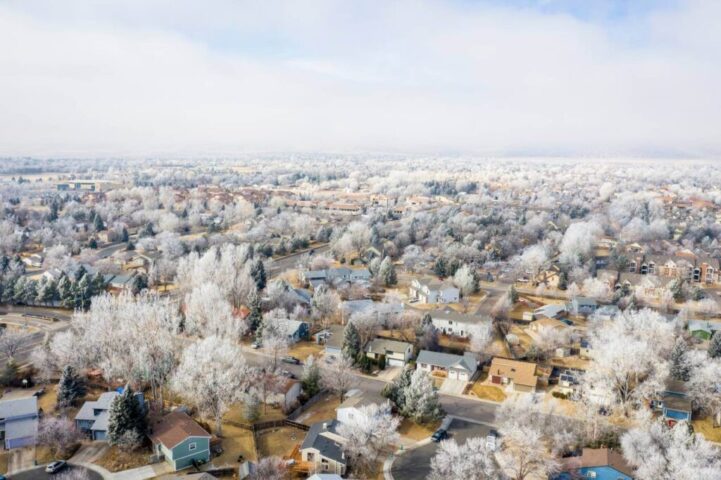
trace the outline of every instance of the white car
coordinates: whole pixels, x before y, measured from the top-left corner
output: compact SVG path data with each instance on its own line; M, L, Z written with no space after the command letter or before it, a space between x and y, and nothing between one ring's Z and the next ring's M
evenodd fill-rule
M486 448L490 450L490 451L494 451L497 449L498 445L498 432L495 430L490 430L487 436L486 437Z

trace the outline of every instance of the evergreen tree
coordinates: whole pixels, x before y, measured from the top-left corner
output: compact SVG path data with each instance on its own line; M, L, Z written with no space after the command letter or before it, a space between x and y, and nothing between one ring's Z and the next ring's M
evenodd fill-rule
M432 325L432 316L427 311L423 316L421 320L421 326L425 328L426 327Z
M106 283L103 274L98 271L93 278L91 282L91 286L92 296L100 295L104 292L106 287Z
M383 389L381 395L389 399L401 410L405 407L405 390L410 384L414 370L410 368L406 368L401 373L391 384L387 384Z
M716 331L712 336L708 350L708 353L711 358L717 358L721 357L721 331Z
M342 347L342 352L345 357L355 363L359 356L361 348L360 341L360 336L358 330L352 322L349 322L344 331L344 335Z
M74 296L73 287L70 281L66 275L62 275L58 283L57 288L57 292L58 298L62 306L66 308L72 308L74 305Z
M121 242L123 242L124 243L129 241L129 234L126 228L124 227L122 228L121 237Z
M9 304L13 303L13 301L16 279L12 277L6 280L6 282L3 287L2 295L1 300L2 298L2 303Z
M83 310L89 308L92 296L92 292L89 279L89 275L85 274L79 281L75 283L74 287L75 293L75 308Z
M517 290L516 290L514 285L511 285L510 289L508 291L508 298L511 303L514 304L519 301L519 296Z
M368 267L369 273L374 277L378 275L379 273L381 263L381 259L377 257L375 257L369 262Z
M147 276L143 274L137 274L132 278L131 292L135 295L139 294L142 291L148 288L148 283Z
M685 301L684 280L682 279L675 279L670 288L671 292L672 292L674 301L679 303Z
M249 308L250 312L248 316L248 323L251 332L256 332L260 327L262 323L263 317L262 319L261 301L260 297L256 291L252 291L250 295L249 302Z
M249 393L246 397L244 405L244 413L245 419L251 422L255 422L260 416L260 402L257 395L254 393Z
M438 257L435 262L433 268L434 274L440 278L443 278L447 276L447 270L446 263L443 257Z
M396 273L395 268L390 258L386 256L380 265L378 274L385 287L388 286L395 285L397 282L397 277Z
M670 360L671 360L670 373L672 378L678 381L688 381L690 378L690 366L687 357L687 346L685 340L678 338L672 350Z
M100 215L96 213L94 217L93 224L94 222L94 227L96 231L100 231L105 230L105 225L103 220Z
M130 386L126 386L122 394L116 397L112 402L109 413L107 434L110 445L125 445L129 438L138 438L142 439L146 432L147 428L147 423L144 405L141 405L133 390Z
M62 408L72 406L76 401L84 396L86 392L86 387L85 383L72 366L66 366L63 370L57 389L57 404Z
M93 236L88 242L88 248L92 249L96 249L98 248L98 244L96 239Z
M12 302L15 304L19 304L24 302L25 294L25 288L27 281L27 277L22 276L17 279L14 285Z
M10 360L6 362L4 368L0 372L0 385L7 387L12 386L16 383L19 375L19 369L14 359L10 359Z
M312 397L320 391L320 387L321 377L319 365L311 355L306 361L303 370L301 381L303 390L307 395L308 397Z
M38 292L38 282L35 280L29 280L25 282L23 297L23 304L35 304Z
M266 285L267 279L265 270L264 265L261 259L257 259L253 264L250 272L256 284L257 291L262 291Z

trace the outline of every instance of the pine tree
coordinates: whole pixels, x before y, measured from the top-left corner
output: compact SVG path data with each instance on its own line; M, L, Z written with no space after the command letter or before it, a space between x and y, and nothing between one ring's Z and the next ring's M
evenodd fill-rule
M390 258L386 256L380 265L378 275L385 286L389 286L397 284L397 277L394 266Z
M76 300L75 308L85 310L90 307L90 303L92 296L92 292L90 284L89 276L90 275L86 274L74 285L75 289L75 302Z
M302 387L308 397L312 397L320 391L320 387L321 375L319 366L313 357L314 356L309 356L305 363L301 379Z
M252 291L250 295L249 302L249 308L250 312L248 316L248 322L251 332L256 332L260 327L262 323L263 317L262 319L261 301L260 297L256 291Z
M721 357L721 331L716 331L712 336L708 350L708 353L711 358L717 358Z
M251 274L256 284L257 291L261 291L266 287L267 279L265 270L264 265L261 259L257 259L254 263L251 269Z
M93 278L91 284L92 296L100 295L105 291L106 285L105 278L101 272L97 272Z
M13 386L16 382L18 378L19 374L19 368L14 359L10 359L5 365L5 366L0 372L0 385L8 387L9 386Z
M57 404L62 408L72 406L75 402L77 400L85 395L86 391L86 387L85 383L72 366L66 366L63 370L57 389Z
M1 299L2 303L9 304L13 303L14 292L14 288L16 281L16 279L12 277L8 279L3 287L2 295Z
M58 298L61 303L61 305L67 308L74 308L74 296L73 287L70 281L67 276L63 275L58 282L57 288L57 292Z
M251 393L246 396L246 399L244 405L244 415L245 419L251 422L255 422L260 416L260 402L257 395L253 393Z
M147 428L147 423L144 406L140 404L132 388L127 385L122 394L115 398L111 405L108 422L108 440L111 445L127 445L128 439L137 438L141 439L146 432Z
M672 378L678 381L688 381L690 378L690 366L687 359L687 347L686 343L682 338L678 338L671 353L671 359L670 374Z
M351 321L345 328L342 348L342 352L345 357L355 363L357 360L360 353L360 336L358 331L354 324Z
M421 320L421 325L422 327L426 327L432 325L432 316L427 311L423 316Z
M100 215L96 213L93 221L94 223L94 227L96 231L100 231L105 230L105 225L103 220Z
M519 296L517 290L516 290L514 285L511 285L510 290L509 288L508 295L509 301L513 304L514 304L519 301Z
M415 370L406 367L401 373L392 383L385 386L382 391L381 394L392 401L397 406L399 410L403 410L405 403L405 390L410 385L412 376Z
M121 242L123 242L124 243L129 241L129 234L126 228L124 226L121 233Z
M148 288L148 281L146 275L142 274L137 274L132 278L131 292L135 295L139 294L142 291Z
M436 276L440 278L444 278L447 274L447 270L446 263L443 257L438 257L440 258L437 258L434 264L433 270Z

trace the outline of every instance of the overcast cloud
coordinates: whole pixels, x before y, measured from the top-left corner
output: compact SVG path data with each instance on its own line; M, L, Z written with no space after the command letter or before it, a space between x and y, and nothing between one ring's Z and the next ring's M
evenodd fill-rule
M251 151L321 151L464 152L493 155L690 156L717 158L721 151L721 2L716 0L678 2L514 1L379 1L357 0L171 1L129 0L121 1L0 1L0 155L230 154Z

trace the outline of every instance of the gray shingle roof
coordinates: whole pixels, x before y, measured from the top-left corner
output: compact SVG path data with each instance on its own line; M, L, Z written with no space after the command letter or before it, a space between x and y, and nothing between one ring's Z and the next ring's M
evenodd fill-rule
M346 460L343 454L342 445L333 439L322 434L328 432L337 435L336 430L339 423L335 420L324 422L319 422L312 425L309 430L301 446L301 449L312 448L318 450L321 456L328 458L345 465Z
M411 345L405 342L380 338L376 338L369 343L367 347L367 353L374 353L383 354L387 351L395 353L405 353Z
M417 364L426 364L433 365L448 369L448 368L463 369L471 372L475 372L477 368L477 362L474 354L467 352L462 356L440 352L435 352L423 350L419 354L417 360Z
M32 415L37 415L38 410L37 403L37 397L31 395L31 397L0 401L0 419L7 419Z

